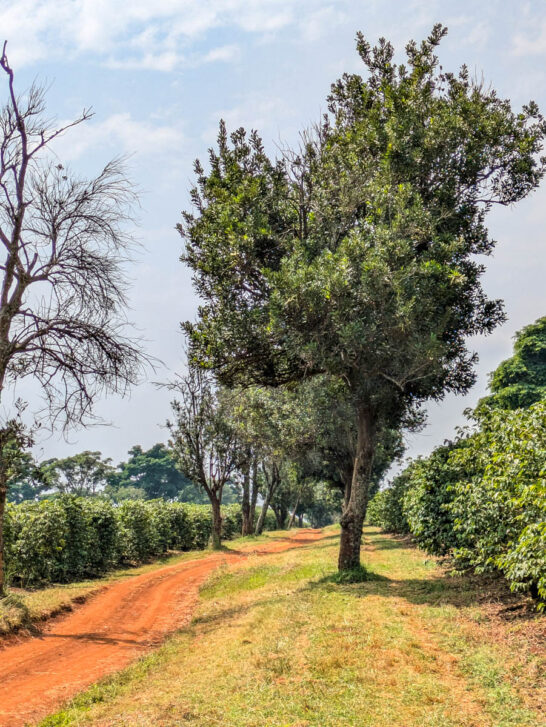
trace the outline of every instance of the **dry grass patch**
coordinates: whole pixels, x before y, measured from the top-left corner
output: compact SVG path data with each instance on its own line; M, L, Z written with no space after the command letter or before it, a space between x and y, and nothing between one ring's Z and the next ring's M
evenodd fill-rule
M169 641L164 647L122 673L77 698L67 709L43 723L48 726L75 725L190 727L410 727L521 727L541 724L538 712L527 708L517 683L511 684L511 668L504 669L504 650L511 642L476 642L473 633L478 613L488 614L473 592L476 583L446 576L440 566L407 543L367 530L365 562L374 577L362 583L339 584L332 581L338 544L335 536L306 547L265 556L254 556L215 573L201 591L201 600L192 625Z

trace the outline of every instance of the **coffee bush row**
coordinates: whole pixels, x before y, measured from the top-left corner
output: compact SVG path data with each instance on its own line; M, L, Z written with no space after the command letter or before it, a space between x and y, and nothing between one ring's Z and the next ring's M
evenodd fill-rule
M26 586L57 582L62 583L100 575L113 568L126 563L139 563L161 555L170 550L180 551L206 548L211 534L211 512L209 506L180 503L169 503L163 500L128 500L117 506L104 499L62 496L37 502L27 502L17 505L8 505L4 527L6 570L8 581ZM230 505L222 508L224 539L234 538L241 532L242 518L240 505ZM275 529L274 517L268 513L266 529Z
M394 482L392 487L377 494L370 503L368 521L390 532L411 533L420 547L432 554L451 556L460 570L471 569L477 572L498 571L506 577L512 590L532 592L544 609L546 601L546 402L540 402L528 408L509 411L483 408L476 416L474 431L461 436L457 442L437 448L428 458L415 460Z

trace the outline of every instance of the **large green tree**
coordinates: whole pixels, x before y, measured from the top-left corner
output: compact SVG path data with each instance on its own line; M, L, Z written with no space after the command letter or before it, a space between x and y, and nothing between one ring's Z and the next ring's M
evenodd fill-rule
M527 407L546 398L546 317L541 317L532 324L525 327L515 335L514 355L501 363L491 375L489 387L492 394L480 401L479 408L486 405L502 409L513 409Z
M333 85L328 101L329 113L314 131L304 135L301 150L287 153L276 163L267 158L258 135L236 131L229 139L223 126L207 172L198 163L193 213L186 213L180 228L187 244L183 259L193 269L196 288L203 301L197 323L184 325L191 341L193 361L213 369L220 380L229 385L252 382L273 386L323 373L342 379L348 387L356 438L350 486L343 505L339 569L346 570L359 566L361 535L376 449L386 430L402 428L428 399L440 400L447 392L465 393L473 383L475 356L466 346L467 336L488 333L503 319L502 302L488 299L479 281L485 268L476 256L490 254L494 246L484 222L492 204L510 205L525 197L539 184L544 172L544 160L539 158L546 126L533 101L517 113L491 87L472 79L465 66L456 74L442 71L434 51L447 31L438 24L422 44L408 43L406 65L395 64L393 46L382 39L373 50L360 33L356 45L367 75L346 74Z
M109 478L109 490L113 496L121 489L125 492L127 488L135 488L142 491L145 498L151 499L158 498L169 500L177 500L185 502L202 503L207 501L206 496L178 469L174 455L164 443L157 443L146 451L139 444L131 448L128 459L117 466L117 471L111 474Z
M85 451L75 455L60 459L52 459L44 462L43 467L48 477L50 486L62 494L73 494L79 496L94 496L104 489L113 470L110 459L103 459L101 453L97 451Z

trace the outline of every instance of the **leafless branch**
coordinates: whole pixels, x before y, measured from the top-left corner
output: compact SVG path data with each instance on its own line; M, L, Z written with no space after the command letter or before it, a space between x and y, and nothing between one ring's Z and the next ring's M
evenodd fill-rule
M105 392L125 393L128 387L137 381L149 359L143 355L141 343L127 334L126 307L126 287L123 266L128 259L133 241L126 228L133 220L137 198L126 176L122 159L113 159L94 179L80 179L61 164L52 162L49 148L54 139L93 116L90 109L84 109L81 115L70 123L57 127L47 119L44 88L34 84L23 97L16 94L13 71L8 60L4 42L0 64L8 79L8 99L0 110L0 249L4 250L0 279L0 395L5 386L25 377L32 377L41 384L47 409L52 419L66 426L88 420L97 397Z

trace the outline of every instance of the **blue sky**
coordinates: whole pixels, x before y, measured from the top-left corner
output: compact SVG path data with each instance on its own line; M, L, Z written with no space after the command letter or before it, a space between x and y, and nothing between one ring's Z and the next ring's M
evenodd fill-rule
M546 111L546 6L544 2L397 0L131 0L0 0L0 37L8 39L8 54L21 91L35 79L49 83L48 111L63 121L77 116L83 107L94 107L94 119L71 131L57 146L56 153L78 173L92 175L115 154L130 154L130 176L142 191L140 220L136 235L143 246L129 272L132 282L130 318L146 340L148 352L165 362L149 379L168 380L182 365L180 321L194 316L196 305L188 272L180 263L181 241L174 228L187 204L194 158L206 158L207 147L214 141L219 118L224 118L231 129L241 125L259 129L271 154L279 142L295 142L298 132L323 112L329 86L343 71L358 72L362 67L353 47L356 30L362 30L371 42L383 35L394 43L401 56L409 38L422 39L438 20L450 28L439 52L445 69L455 70L463 63L518 106L532 98ZM469 343L480 355L478 383L467 397L452 397L430 408L430 424L423 433L408 438L409 454L426 453L464 423L463 410L474 403L486 390L488 372L510 354L514 332L545 313L545 268L546 186L512 209L494 210L488 223L498 245L484 280L489 295L504 298L509 321L486 339L475 338ZM99 402L96 412L114 425L71 432L69 443L56 435L40 440L38 454L57 457L85 449L98 449L118 462L135 442L146 447L167 437L161 426L169 415L169 396L149 382L135 388L127 401L113 398Z

